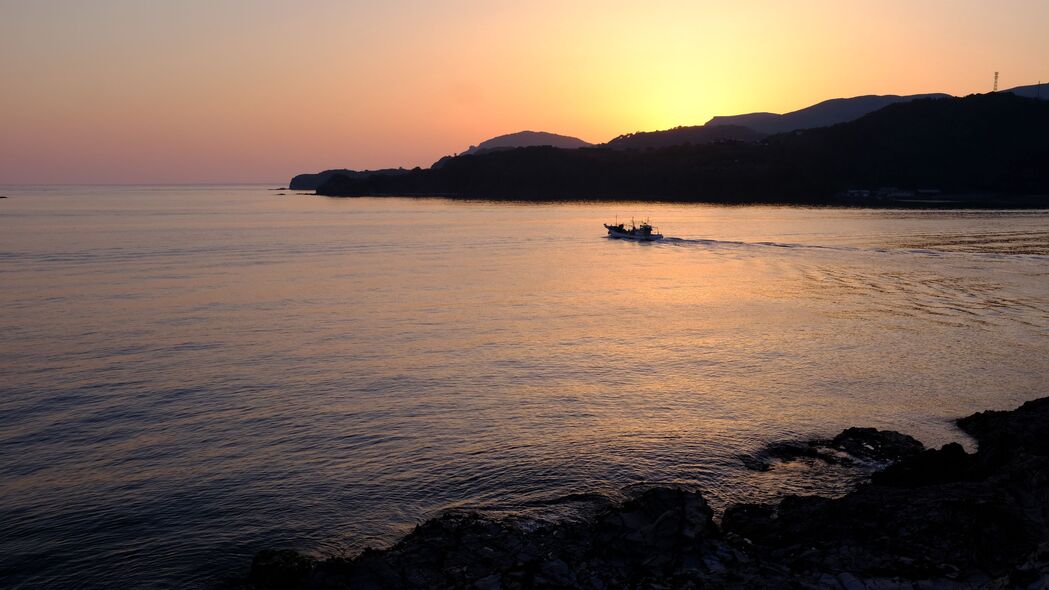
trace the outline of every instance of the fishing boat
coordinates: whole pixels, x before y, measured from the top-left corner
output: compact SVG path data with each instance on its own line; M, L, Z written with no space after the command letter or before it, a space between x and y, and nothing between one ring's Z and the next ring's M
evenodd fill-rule
M626 239L640 241L654 241L663 239L663 235L657 232L657 230L647 221L642 222L637 226L632 219L630 226L628 228L624 223L608 224L603 224L607 230L609 238L616 239Z

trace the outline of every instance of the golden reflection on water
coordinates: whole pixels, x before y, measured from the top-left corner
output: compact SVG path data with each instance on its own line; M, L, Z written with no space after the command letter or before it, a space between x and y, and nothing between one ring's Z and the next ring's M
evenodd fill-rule
M126 570L142 576L187 576L202 564L229 565L259 545L290 544L320 550L388 541L413 522L451 506L519 511L531 503L585 490L610 493L641 482L679 481L699 485L714 504L840 487L844 483L784 469L760 475L744 470L737 457L775 439L831 435L850 425L900 429L936 446L959 437L949 419L988 407L1007 407L1044 393L1049 309L1044 213L903 212L591 203L569 205L292 197L247 189L76 189L14 197L3 205L0 262L4 371L0 416L0 514L13 532L0 546L9 561L36 551L69 571L100 574L111 562L99 557L98 544L111 543L113 561L131 544L144 552ZM654 245L606 240L600 224L615 217L651 217L671 239ZM985 249L962 236L994 236Z

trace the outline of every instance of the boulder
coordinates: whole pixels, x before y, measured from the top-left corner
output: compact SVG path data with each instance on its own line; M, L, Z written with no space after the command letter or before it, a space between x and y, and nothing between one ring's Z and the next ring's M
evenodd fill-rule
M937 450L933 449L927 450L891 465L879 472L872 475L872 481L875 485L903 487L913 487L946 483L978 478L979 470L975 457L966 453L959 443L950 443Z
M845 430L830 441L830 446L865 461L885 462L896 461L914 455L923 451L924 445L913 437L893 431L878 430L873 428L859 428L853 427Z

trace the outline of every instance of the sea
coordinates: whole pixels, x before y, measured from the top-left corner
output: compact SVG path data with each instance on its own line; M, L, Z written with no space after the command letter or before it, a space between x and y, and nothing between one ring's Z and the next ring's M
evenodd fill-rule
M615 498L646 485L678 484L699 488L717 511L734 502L770 501L787 494L840 494L853 482L784 465L762 472L748 470L741 459L775 441L829 437L851 425L903 431L934 447L956 440L973 447L952 421L975 411L1010 408L1049 392L1049 211L823 208L624 202L523 203L429 198L330 198L254 186L0 187L0 274L0 586L11 588L212 588L237 580L262 548L292 548L320 558L390 545L424 520L454 509L538 523L573 517L591 497ZM647 220L667 237L657 244L609 240L601 223Z

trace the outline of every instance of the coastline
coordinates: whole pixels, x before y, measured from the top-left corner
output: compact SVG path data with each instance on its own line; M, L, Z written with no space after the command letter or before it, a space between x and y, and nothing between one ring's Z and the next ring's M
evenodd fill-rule
M720 525L701 493L685 487L654 487L585 519L526 530L510 522L472 514L449 513L426 522L388 549L368 549L356 557L318 560L286 549L258 553L241 587L261 590L283 588L526 588L704 587L709 588L779 587L812 588L1045 588L1049 581L1049 398L1040 398L1011 411L985 411L955 421L956 425L979 443L977 452L969 454L957 442L926 450L912 438L895 432L851 428L829 441L770 444L764 457L752 458L752 469L774 468L767 460L880 461L887 465L843 498L789 496L775 504L737 504L728 508Z
M694 204L728 206L784 206L856 209L971 210L1049 210L1049 195L957 194L944 195L935 199L893 199L833 197L791 198L758 197L745 199L662 195L620 194L564 195L480 194L449 192L369 192L357 194L340 194L319 189L311 193L296 193L302 196L318 196L338 199L345 198L387 198L442 199L462 201L511 202L534 203L577 203L610 202L663 204Z
M1049 125L1049 103L1032 98L993 93L956 98L923 99L892 104L851 121L796 130L749 141L671 142L652 146L617 149L609 144L575 149L546 146L530 146L443 158L428 169L364 172L331 170L292 180L291 188L314 188L324 196L449 195L527 200L635 199L647 195L652 199L677 202L831 204L909 207L1044 207L1049 200L1049 176L1043 163L1048 152L1044 131Z

